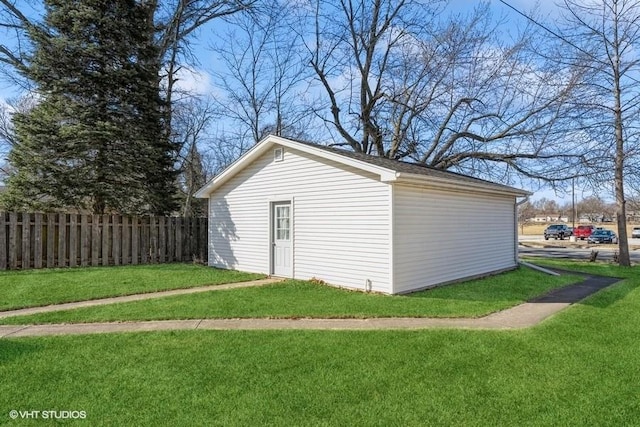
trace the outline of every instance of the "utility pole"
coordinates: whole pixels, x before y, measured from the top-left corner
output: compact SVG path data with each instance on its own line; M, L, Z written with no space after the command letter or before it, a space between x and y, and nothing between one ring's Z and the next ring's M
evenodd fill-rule
M576 212L575 207L575 178L572 178L572 226L575 231Z

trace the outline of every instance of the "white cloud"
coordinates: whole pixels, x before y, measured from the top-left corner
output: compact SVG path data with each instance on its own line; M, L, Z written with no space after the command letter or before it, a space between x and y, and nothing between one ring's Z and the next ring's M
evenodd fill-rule
M204 95L209 94L213 90L211 77L205 70L194 70L183 68L178 71L177 76L178 80L176 86L178 90L200 95Z

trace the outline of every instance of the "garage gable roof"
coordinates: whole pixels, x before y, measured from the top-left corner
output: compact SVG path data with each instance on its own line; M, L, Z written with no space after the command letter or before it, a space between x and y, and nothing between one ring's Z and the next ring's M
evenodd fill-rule
M514 196L526 196L532 193L512 187L452 172L445 171L422 165L384 158L363 153L359 153L303 141L294 140L270 135L259 142L222 172L211 179L206 185L196 192L195 196L201 198L207 198L210 194L275 145L279 145L297 150L378 175L381 181L436 186L469 190L473 189L493 193L508 194Z

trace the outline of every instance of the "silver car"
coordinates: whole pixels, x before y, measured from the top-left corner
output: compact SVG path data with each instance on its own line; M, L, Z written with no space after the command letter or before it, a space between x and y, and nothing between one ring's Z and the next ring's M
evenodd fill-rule
M634 238L640 238L640 227L634 227L632 230L631 237Z
M587 240L590 243L601 243L618 244L618 239L616 233L610 230L600 229L596 229Z

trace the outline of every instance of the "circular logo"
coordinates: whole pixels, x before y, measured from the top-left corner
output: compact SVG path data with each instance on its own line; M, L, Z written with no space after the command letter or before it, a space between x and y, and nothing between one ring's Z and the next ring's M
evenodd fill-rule
M13 419L17 419L19 415L18 411L14 410L11 410L9 414L10 418Z

